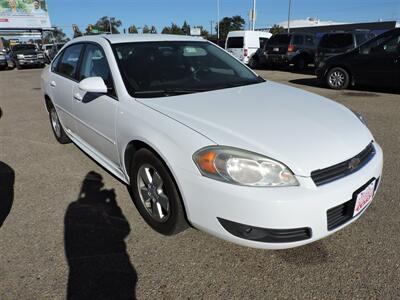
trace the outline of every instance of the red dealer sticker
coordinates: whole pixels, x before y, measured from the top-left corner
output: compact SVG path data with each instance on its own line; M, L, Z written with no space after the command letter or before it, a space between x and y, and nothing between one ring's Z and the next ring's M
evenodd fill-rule
M372 200L373 199L376 180L374 180L362 191L357 195L354 211L353 216L355 216L363 210Z
M9 22L9 19L1 18L0 17L0 22Z

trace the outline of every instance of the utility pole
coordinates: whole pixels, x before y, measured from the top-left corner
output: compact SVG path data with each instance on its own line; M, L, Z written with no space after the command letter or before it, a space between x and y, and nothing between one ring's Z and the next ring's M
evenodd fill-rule
M220 11L219 0L217 0L217 38L219 42L220 34Z
M108 17L110 29L110 34L113 34L112 28L111 17Z
M291 0L289 0L288 16L288 27L287 25L288 35L290 32L290 26L291 10Z
M256 14L256 0L253 0L253 8L251 16L252 14L252 29L254 32L255 28Z
M211 19L210 23L211 25L210 30L210 34L212 37L213 33L213 22Z

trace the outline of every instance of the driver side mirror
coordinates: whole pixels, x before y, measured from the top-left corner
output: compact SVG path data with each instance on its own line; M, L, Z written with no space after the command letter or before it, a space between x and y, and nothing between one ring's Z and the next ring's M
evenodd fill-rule
M88 77L90 78L83 79L79 84L79 89L86 92L91 93L97 93L106 94L108 91L107 87L104 81L101 77Z

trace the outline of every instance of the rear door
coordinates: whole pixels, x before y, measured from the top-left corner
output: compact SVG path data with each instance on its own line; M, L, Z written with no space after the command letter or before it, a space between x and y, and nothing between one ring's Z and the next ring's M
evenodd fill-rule
M370 84L394 87L400 86L400 36L385 36L368 42L359 48L359 53L355 56L351 62L351 67L356 83Z
M230 38L229 36L226 42L226 50L230 53L235 57L242 61L243 61L244 57L244 37L242 36L231 36Z
M101 77L104 81L108 88L108 94L86 93L78 88L80 83L76 82L73 87L73 107L74 113L77 119L76 124L79 138L104 159L118 166L119 162L116 145L116 137L115 128L116 112L118 105L117 97L112 77L107 58L101 46L94 43L88 43L85 48L78 74L78 80L80 81L86 78L93 77Z
M67 48L56 58L51 67L52 71L49 76L48 85L49 83L48 91L57 111L60 120L65 130L72 132L76 132L75 121L73 114L72 99L72 93L73 87L76 83L76 75L81 52L83 48L83 44L73 44Z

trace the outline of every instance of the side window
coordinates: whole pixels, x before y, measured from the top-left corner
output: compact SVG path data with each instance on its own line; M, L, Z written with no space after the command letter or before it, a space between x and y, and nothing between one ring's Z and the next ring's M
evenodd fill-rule
M293 38L293 44L298 45L302 45L304 42L303 36L299 35L294 35Z
M51 71L54 72L58 72L59 65L61 60L61 58L63 54L62 52L61 54L56 57L52 63L51 67Z
M86 47L78 77L80 81L86 78L93 77L101 77L109 89L111 95L115 96L115 90L113 86L113 82L110 69L106 58L104 53L100 47L89 43Z
M58 73L59 73L64 76L73 79L75 79L78 64L81 52L83 45L81 44L76 44L78 45L73 45L65 49L60 62L58 66Z
M397 37L383 37L372 41L368 43L361 47L361 51L360 49L361 54L375 54L388 53L386 54L395 53L400 53L400 36L395 36Z

